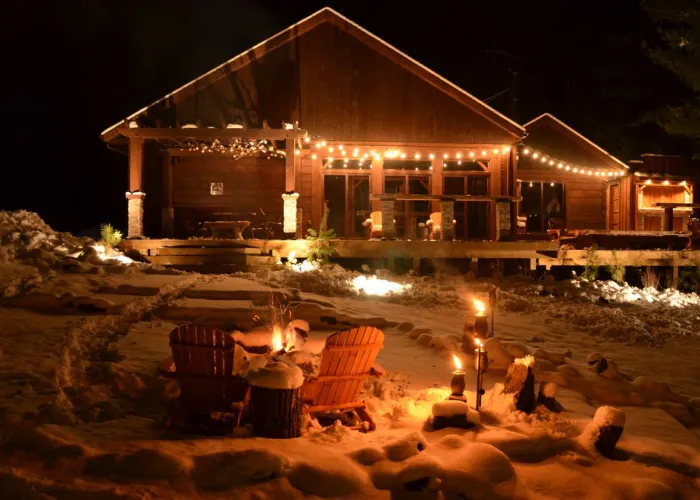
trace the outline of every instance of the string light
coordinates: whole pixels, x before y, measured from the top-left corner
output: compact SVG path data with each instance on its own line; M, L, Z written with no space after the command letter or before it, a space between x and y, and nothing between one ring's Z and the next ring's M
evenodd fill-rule
M530 151L530 149L525 147L523 151L524 155L529 155Z
M419 160L421 157L420 153L415 153L414 158L417 160Z
M688 183L684 180L681 182L680 183L681 186L684 186Z
M470 158L474 158L475 156L474 152L470 152L469 155Z
M344 148L344 147L342 144L338 146L338 149L342 151Z
M669 181L668 180L664 180L662 184L665 185L669 185Z
M449 157L449 154L445 153L444 155L443 153L443 158L446 159L450 158Z
M300 149L295 149L295 155L300 155L301 153Z
M328 148L328 152L332 153L334 152L334 148L331 146L329 147Z
M495 148L494 147L493 152L494 156L496 154L498 154L499 150Z
M400 155L401 158L404 159L406 158L406 154L402 152Z
M532 158L534 159L537 159L539 156L537 152L535 152L532 154Z
M462 157L462 153L460 152L456 154L456 158L459 159L463 158Z
M481 153L482 156L486 156L487 154L486 150L482 150Z
M651 179L647 179L645 182L645 184L649 185L653 184L652 183Z
M305 143L309 143L311 140L312 139L308 136L306 136L305 138L304 136L304 141Z
M558 163L558 168L561 169L563 168L563 164L561 163L562 162Z
M317 155L314 153L315 154L311 154L313 155L311 156L313 160L316 160L317 159Z
M429 153L429 159L431 160L435 159L435 154L431 153L430 155Z
M578 173L578 168L574 168L573 171L574 173Z

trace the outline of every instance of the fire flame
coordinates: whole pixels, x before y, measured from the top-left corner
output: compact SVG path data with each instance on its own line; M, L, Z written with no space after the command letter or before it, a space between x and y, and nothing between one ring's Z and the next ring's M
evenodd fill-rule
M477 313L481 315L485 312L486 308L486 304L482 301L477 299L473 299L473 303L475 308L477 309Z
M292 326L287 327L283 336L282 329L279 325L274 325L271 344L273 352L277 352L283 349L288 352L293 349L296 341L296 332Z
M482 346L483 345L481 340L477 338L475 338L474 341L478 348L480 349Z
M456 370L462 370L462 363L460 359L454 354L453 355L453 362Z

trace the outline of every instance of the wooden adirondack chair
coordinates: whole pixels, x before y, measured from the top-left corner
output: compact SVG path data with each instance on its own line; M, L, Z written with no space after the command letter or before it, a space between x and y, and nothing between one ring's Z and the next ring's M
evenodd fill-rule
M369 423L369 430L374 430L376 426L365 409L365 403L358 400L359 393L370 374L370 370L380 350L383 346L384 332L372 326L363 326L333 334L326 339L325 347L322 353L320 369L318 378L303 384L302 396L308 406L306 410L310 415L333 410L355 410L362 421ZM362 429L364 426L354 426L353 429Z
M366 220L364 224L368 227L368 238L379 238L383 237L382 216L382 211L375 211L370 213L370 217Z
M243 349L234 342L232 335L211 327L199 325L183 325L170 332L170 342L175 368L175 375L181 390L179 400L181 411L184 415L219 412L232 413L232 403L244 401L248 388L247 381L234 373L235 349Z

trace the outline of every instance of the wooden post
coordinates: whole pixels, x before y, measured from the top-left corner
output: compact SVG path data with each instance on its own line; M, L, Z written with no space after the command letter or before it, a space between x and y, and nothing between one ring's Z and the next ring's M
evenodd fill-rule
M444 188L443 165L444 161L441 154L436 154L435 158L432 159L431 164L432 169L431 190L431 195L442 195L444 192ZM440 203L437 199L431 202L432 208L432 212L440 212Z
M285 190L287 193L291 193L295 192L296 183L295 176L295 164L296 160L295 147L295 141L292 139L287 139L285 147L286 154L285 163Z
M163 195L162 218L162 236L168 238L172 238L174 229L173 188L172 163L172 158L169 151L165 151L163 158Z
M125 194L128 201L128 219L127 234L128 238L139 238L143 237L143 201L145 194L142 190L143 164L143 153L144 139L133 137L129 139L129 191Z
M322 170L322 158L317 154L316 157L311 160L312 161L311 206L311 224L314 229L318 229L325 207L323 192L323 188L324 178Z
M674 207L665 207L664 212L665 210L665 230L668 231L673 231L673 211Z
M143 153L144 139L137 137L131 137L129 140L129 191L133 193L134 192L142 191Z
M375 157L371 159L371 165L372 169L370 177L370 191L371 195L377 195L384 194L384 182L383 159L380 155L379 159ZM371 202L372 211L378 211L382 210L382 201L374 199Z

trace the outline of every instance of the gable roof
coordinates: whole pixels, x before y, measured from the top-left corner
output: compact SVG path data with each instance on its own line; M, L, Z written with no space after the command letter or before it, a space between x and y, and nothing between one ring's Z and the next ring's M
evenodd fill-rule
M568 134L572 135L585 147L587 147L596 155L607 159L628 170L629 166L609 153L565 123L549 113L545 113L524 124L526 130L535 126L546 123L553 124L555 128L558 128Z
M522 137L525 128L472 95L352 21L329 7L325 7L304 19L254 46L134 113L103 131L100 136L108 142L116 133L116 129L141 115L151 108L168 100L178 101L262 57L267 53L279 47L325 22L329 22L355 37L448 95L503 129L515 137Z

